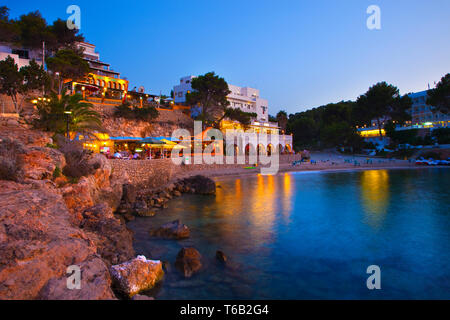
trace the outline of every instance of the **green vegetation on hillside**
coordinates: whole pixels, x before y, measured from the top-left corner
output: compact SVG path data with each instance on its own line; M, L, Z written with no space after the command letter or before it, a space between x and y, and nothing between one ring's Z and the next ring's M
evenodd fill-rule
M70 30L66 26L66 21L57 18L50 26L42 16L40 12L36 11L21 15L18 19L9 19L9 9L5 6L0 6L0 42L12 43L16 45L29 49L41 49L44 41L49 53L53 53L62 48L70 48L74 49L75 42L80 41L84 41L83 35L79 34L77 29Z
M149 121L158 117L159 116L159 112L156 107L147 103L144 103L142 108L140 107L134 107L128 102L126 102L116 107L114 114L115 117L123 118L127 119L136 120Z
M82 102L82 97L80 94L70 95L62 94L60 98L53 92L49 97L38 101L36 105L38 110L39 116L35 124L39 128L59 134L65 134L67 129L67 121L69 125L69 131L74 132L82 132L92 130L102 130L102 125L100 115L93 109L93 105L86 102Z

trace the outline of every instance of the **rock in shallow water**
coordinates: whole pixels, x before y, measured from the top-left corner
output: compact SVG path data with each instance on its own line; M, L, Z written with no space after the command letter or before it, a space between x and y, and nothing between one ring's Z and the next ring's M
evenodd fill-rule
M111 274L115 287L122 293L131 298L140 292L153 288L157 282L163 278L164 274L161 261L153 260L147 260L146 257L141 255L132 260L119 265L115 265L111 267Z
M176 259L175 266L185 277L190 277L201 269L202 265L201 260L201 254L194 248L191 247L187 248L182 248L178 254Z
M216 250L216 259L223 263L226 263L227 259L227 256L225 255L223 251L218 250L217 252Z
M215 182L211 179L204 176L198 175L196 176L190 177L183 180L184 185L193 193L208 195L211 195L216 193L216 187Z
M162 226L155 230L150 232L151 236L158 237L168 239L182 239L189 238L190 236L190 231L188 227L180 222L180 220L175 220L175 221L162 225Z

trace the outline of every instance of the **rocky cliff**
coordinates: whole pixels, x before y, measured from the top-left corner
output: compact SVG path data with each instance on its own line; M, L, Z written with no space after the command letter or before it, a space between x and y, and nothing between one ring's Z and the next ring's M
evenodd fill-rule
M104 127L111 136L131 136L135 137L160 136L171 136L173 131L180 128L187 129L192 133L193 131L193 120L186 114L179 110L166 110L160 109L158 117L150 122L149 121L131 120L114 117L114 107L95 104L95 108L102 116L102 122Z
M23 143L22 153L16 156L22 167L21 178L16 181L0 180L0 299L116 299L111 287L110 266L130 260L134 255L132 244L132 235L123 222L114 216L113 211L120 204L123 184L127 182L127 176L114 176L107 159L96 159L100 164L93 174L78 181L70 183L65 179L54 174L56 169L64 167L64 156L57 150L46 147L52 141L46 133L34 130L16 123L0 126L0 143L15 139ZM67 289L67 267L77 265L81 270L81 289Z

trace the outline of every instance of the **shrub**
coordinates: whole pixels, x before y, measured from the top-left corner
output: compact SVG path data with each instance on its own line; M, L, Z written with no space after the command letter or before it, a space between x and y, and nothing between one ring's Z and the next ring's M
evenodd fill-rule
M53 173L53 179L55 179L61 176L61 170L57 165Z
M8 138L0 139L0 179L4 180L19 181L23 178L22 162L20 156L21 154L25 153L25 147L19 141Z
M47 143L46 146L46 147L54 149L57 149L58 148L56 144L51 143Z
M151 105L152 104L145 103L142 108L138 107L134 107L128 102L120 105L116 107L114 114L115 117L119 117L129 119L149 121L158 117L159 113L155 106Z
M63 174L69 177L74 178L79 178L83 176L87 176L93 173L96 168L96 164L91 162L92 156L92 152L88 150L84 149L81 143L77 141L69 141L64 139L60 136L58 143L60 150L64 155L66 160L66 166L62 169Z
M438 143L441 144L449 144L450 142L450 128L437 128L439 129L434 129L432 133L432 136L436 138Z

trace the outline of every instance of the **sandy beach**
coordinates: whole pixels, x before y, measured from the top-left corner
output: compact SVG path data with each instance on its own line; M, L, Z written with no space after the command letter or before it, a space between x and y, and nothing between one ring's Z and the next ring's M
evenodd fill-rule
M289 156L289 159L281 159L280 162L278 173L312 171L329 171L362 170L393 169L404 169L425 168L420 166L415 165L415 162L411 162L407 160L394 160L363 156L347 155L343 155L331 152L313 152L311 155L311 162L302 162L301 164L293 165L294 161L300 157L296 155ZM226 165L221 168L214 167L214 170L208 170L190 171L189 175L199 174L213 178L217 178L229 176L239 176L249 174L261 174L261 168L251 169L245 169L246 165L238 166L236 165L232 167Z

